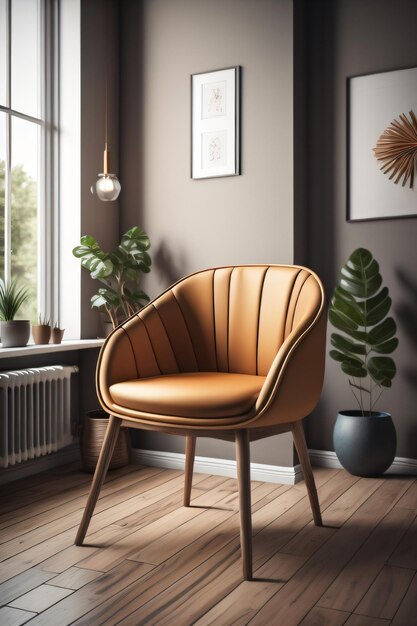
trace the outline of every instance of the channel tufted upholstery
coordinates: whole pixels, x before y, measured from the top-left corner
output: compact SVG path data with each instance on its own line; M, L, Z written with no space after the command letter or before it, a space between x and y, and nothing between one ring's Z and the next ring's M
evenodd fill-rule
M321 523L320 511L300 420L312 411L320 396L324 371L325 335L324 292L318 277L306 267L259 265L215 268L198 272L179 281L115 330L106 341L101 352L97 369L97 393L103 408L112 415L108 431L120 424L177 434L185 434L187 438L186 492L190 490L196 435L236 439L239 465L247 465L246 482L248 487L249 441L279 432L292 431L306 478L316 524ZM242 522L245 578L251 578L247 542L247 520ZM86 512L76 542L82 543L92 511ZM108 433L110 450L114 436ZM96 480L99 487L104 479L104 475ZM104 443L102 456L108 456ZM105 475L107 461L102 460ZM184 498L189 505L189 493Z

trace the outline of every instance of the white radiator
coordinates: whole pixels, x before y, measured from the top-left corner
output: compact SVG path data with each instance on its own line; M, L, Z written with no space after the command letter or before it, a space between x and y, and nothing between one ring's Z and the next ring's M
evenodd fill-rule
M0 467L5 468L20 462L49 454L72 443L73 439L71 432L71 374L78 371L78 366L64 366L56 365L22 370L0 372Z

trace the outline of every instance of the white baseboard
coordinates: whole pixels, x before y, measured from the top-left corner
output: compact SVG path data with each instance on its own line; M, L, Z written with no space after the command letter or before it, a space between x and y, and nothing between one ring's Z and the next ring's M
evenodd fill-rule
M0 469L0 485L12 482L19 479L48 470L52 469L56 467L77 461L80 459L79 443L74 443L54 453L23 462L10 467L6 469Z
M295 484L304 479L300 465L290 467L251 463L251 480L256 480L281 484ZM132 449L131 454L131 463L149 466L183 470L185 465L185 454L139 449ZM193 471L236 478L236 461L230 460L196 456ZM329 468L343 469L334 451L316 450L309 450L310 457L312 465ZM386 473L390 474L417 475L417 460L400 457L396 457L393 463Z
M281 484L295 484L303 479L300 466L290 467L251 463L251 476L252 480L256 480ZM131 454L131 462L137 464L174 469L184 469L185 463L185 455L180 453L176 453L137 449L132 449ZM194 471L197 472L236 478L236 461L232 460L195 456Z
M342 467L334 451L317 450L311 449L309 451L310 458L312 465L324 467L328 468L341 469ZM407 475L417 475L417 460L415 459L399 457L395 457L394 461L390 467L386 472L386 474Z

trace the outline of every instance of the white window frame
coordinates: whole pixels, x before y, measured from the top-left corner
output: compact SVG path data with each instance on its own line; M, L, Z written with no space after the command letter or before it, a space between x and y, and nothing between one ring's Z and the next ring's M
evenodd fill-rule
M40 6L39 26L40 36L40 117L33 117L11 108L11 7L11 0L6 0L7 24L7 57L6 106L0 104L0 110L6 117L5 207L4 222L4 242L5 246L4 271L6 281L10 280L11 274L11 134L12 118L19 118L38 125L41 129L39 150L40 168L40 183L38 191L38 298L37 307L39 312L55 321L59 320L58 290L59 268L57 263L58 257L58 241L59 223L57 210L59 193L59 170L58 166L59 144L58 121L59 113L58 84L59 54L59 37L58 33L59 13L59 0L39 0Z

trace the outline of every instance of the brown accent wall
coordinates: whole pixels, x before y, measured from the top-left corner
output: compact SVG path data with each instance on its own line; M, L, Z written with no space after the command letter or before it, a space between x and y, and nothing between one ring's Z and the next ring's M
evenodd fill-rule
M125 0L120 6L121 99L120 118L121 224L122 232L134 224L142 225L151 237L154 266L145 286L152 297L178 278L198 269L225 264L280 262L293 262L293 23L292 0ZM242 65L242 114L241 118L242 176L205 180L191 180L190 175L190 74ZM293 454L290 436L282 436L253 445L252 457L255 462L292 466ZM137 442L138 446L162 450L183 451L183 443L174 438L145 434ZM224 458L234 458L231 445L202 440L196 454Z

